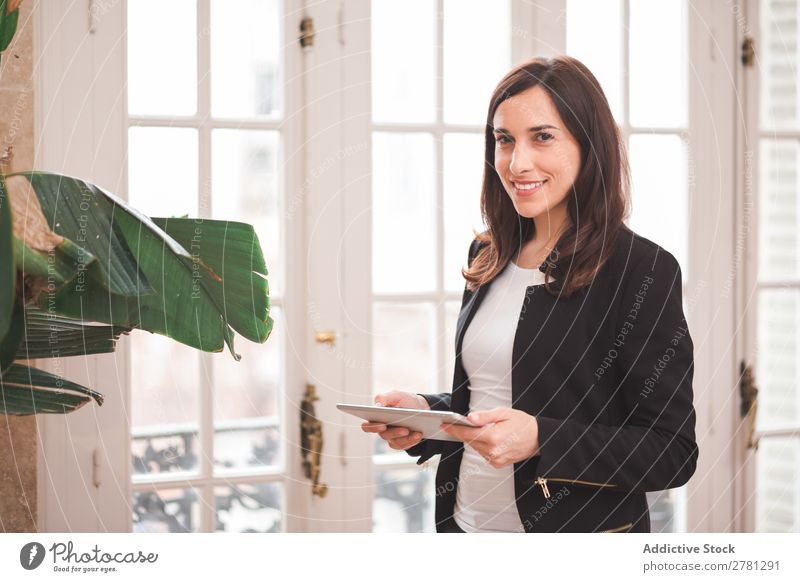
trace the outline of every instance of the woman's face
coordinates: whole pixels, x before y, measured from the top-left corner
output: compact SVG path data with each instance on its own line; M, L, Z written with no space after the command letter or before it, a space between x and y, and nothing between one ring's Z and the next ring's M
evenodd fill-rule
M493 119L495 144L495 169L518 214L527 218L548 217L559 225L566 217L567 198L580 168L580 146L565 126L547 92L537 85L512 97L499 104Z

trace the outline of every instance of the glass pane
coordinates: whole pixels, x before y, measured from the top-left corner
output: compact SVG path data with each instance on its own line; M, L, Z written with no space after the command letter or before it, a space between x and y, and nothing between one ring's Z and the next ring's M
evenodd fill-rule
M444 121L450 123L485 125L489 103L494 88L511 67L511 3L507 0L444 0L444 40L443 44L444 74ZM484 37L488 42L475 42Z
M666 490L655 492L646 492L649 507L652 533L670 533L675 532L674 518L675 510L671 490Z
M435 349L435 313L433 304L423 303L405 304L397 303L375 302L373 306L373 340L372 344L373 378L373 396L391 390L398 390L416 393L428 393L437 391ZM388 447L383 439L376 437L377 442L374 454L393 454L398 452Z
M234 347L242 357L239 362L235 361L228 350L212 355L215 427L215 468L238 468L276 465L281 463L281 435L279 397L283 356L282 333L273 333L263 345L238 337ZM270 315L274 321L274 329L283 329L280 310L271 306Z
M798 53L797 49L798 35L798 11L797 0L761 0L760 21L761 34L758 50L760 81L760 122L762 129L796 129L798 118Z
M128 110L131 115L194 115L197 109L197 29L196 0L173 0L169 2L158 0L135 0L127 3L128 75Z
M800 419L798 380L798 363L800 363L800 304L800 289L766 289L759 291L758 318L758 370L759 392L758 425L761 430L772 427L784 427L797 424Z
M775 532L779 533L800 532L800 480L798 480L798 467L800 467L800 439L785 437L769 437L761 440L759 444L756 478L756 532Z
M435 331L434 306L429 303L399 303L375 302L373 312L373 362L374 366L373 395L393 389L417 392L435 392L437 388L435 377L434 343Z
M132 505L133 515L133 533L177 533L198 532L200 525L200 492L192 488L185 489L167 489L138 492L134 492Z
M461 274L461 268L466 267L469 247L474 238L473 229L478 232L485 230L480 209L480 202L484 167L484 137L480 134L451 134L444 134L444 224L445 255L444 260L444 279L446 290L457 292L464 290L465 281Z
M151 474L197 470L200 453L198 435L200 363L198 351L161 335L135 331L130 336L121 340L130 342L131 373L131 418L133 474Z
M281 229L278 173L279 133L274 131L260 131L219 129L212 132L212 216L217 219L247 222L255 227L264 256L268 272L270 295L282 294L284 268L282 261Z
M371 5L372 63L372 104L373 120L377 122L432 122L435 118L436 36L436 0L408 0L404 2L389 2L382 0L374 0Z
M435 532L434 501L433 496L434 492L433 481L436 469L421 470L418 466L410 469L391 469L387 470L376 467L374 486L373 517L373 533L430 533Z
M239 117L270 116L279 114L281 81L279 77L280 49L282 41L280 26L281 18L279 0L212 0L211 5L211 96L212 114L216 117Z
M282 486L278 483L267 482L252 484L240 484L215 488L216 516L215 531L220 532L245 533L277 533L282 531L282 509L284 505L282 491Z
M660 245L673 254L680 264L684 284L688 279L688 204L687 161L684 143L677 135L631 135L630 140L630 161L632 173L632 210L630 226L634 231Z
M648 2L630 2L630 41L629 50L630 72L630 121L632 126L647 127L685 127L688 123L688 78L687 73L688 51L688 32L686 0L664 0L658 3Z
M595 0L567 0L567 17L566 21L567 53L583 62L599 81L608 100L617 123L623 122L623 23L622 0L606 0L602 2ZM597 41L597 30L603 30L602 42Z
M130 127L128 153L129 159L129 202L140 211L149 216L169 217L187 215L191 217L198 217L198 138L196 129L176 128Z
M434 143L431 135L423 133L392 133L374 132L373 140L373 292L411 292L432 291L435 287L436 222L435 217L436 199L434 181ZM409 237L409 229L414 235Z
M798 196L798 164L800 160L800 149L796 140L779 140L765 139L760 142L759 222L759 280L790 279L800 277L800 237L798 233L800 226L800 196Z

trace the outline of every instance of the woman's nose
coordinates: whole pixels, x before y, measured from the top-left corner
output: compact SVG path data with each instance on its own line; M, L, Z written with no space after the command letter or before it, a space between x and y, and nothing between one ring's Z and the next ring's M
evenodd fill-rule
M509 165L509 169L512 174L518 176L534 168L534 162L532 153L521 148L515 148L512 154L511 160Z

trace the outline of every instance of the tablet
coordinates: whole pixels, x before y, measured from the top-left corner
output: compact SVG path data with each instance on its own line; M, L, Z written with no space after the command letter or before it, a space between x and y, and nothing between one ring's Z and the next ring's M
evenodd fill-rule
M384 423L388 426L402 426L422 433L422 437L426 439L461 442L461 440L440 430L441 422L446 422L473 427L481 426L473 423L464 416L458 413L447 411L423 410L419 409L370 405L359 405L339 403L336 408L368 421Z

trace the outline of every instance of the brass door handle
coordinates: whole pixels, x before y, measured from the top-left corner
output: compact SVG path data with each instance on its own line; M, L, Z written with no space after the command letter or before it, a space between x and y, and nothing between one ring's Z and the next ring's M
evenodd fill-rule
M332 330L322 330L315 332L315 341L318 343L327 344L331 346L334 346L336 342L336 332Z
M742 417L747 419L747 448L758 449L758 441L755 437L756 419L758 403L758 392L752 367L753 366L746 364L743 359L740 363L739 390L741 402L740 412Z
M320 483L321 469L321 456L323 443L322 422L316 417L314 401L319 400L314 385L306 384L306 391L302 401L300 413L302 461L305 476L312 481L312 494L323 498L327 492L327 484Z

